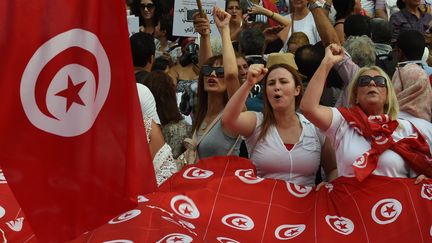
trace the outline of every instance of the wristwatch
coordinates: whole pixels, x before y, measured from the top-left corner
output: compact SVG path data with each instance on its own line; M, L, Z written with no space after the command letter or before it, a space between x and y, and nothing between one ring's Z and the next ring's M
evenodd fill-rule
M332 5L328 3L326 2L328 1L325 1L322 7L329 12L331 11L331 7Z
M311 11L314 9L318 8L322 8L321 4L322 5L318 0L317 1L310 3L309 1L308 5L308 9Z

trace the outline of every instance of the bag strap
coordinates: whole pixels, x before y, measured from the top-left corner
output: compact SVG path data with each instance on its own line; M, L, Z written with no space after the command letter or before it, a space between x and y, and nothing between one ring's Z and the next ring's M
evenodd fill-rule
M227 154L227 155L231 155L232 154L234 149L239 141L241 136L239 135L238 134L236 141L230 149Z

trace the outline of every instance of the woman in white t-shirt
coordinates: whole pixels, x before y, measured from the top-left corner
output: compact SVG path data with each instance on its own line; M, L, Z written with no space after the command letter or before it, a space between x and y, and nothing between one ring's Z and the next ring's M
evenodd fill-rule
M232 131L241 134L245 139L250 158L256 166L259 177L280 179L306 186L313 186L315 182L315 177L321 163L329 181L337 177L334 155L329 142L313 125L300 114L295 111L300 102L303 91L301 79L297 71L287 64L276 64L267 69L261 64L254 64L249 67L247 80L227 103L222 116L222 124ZM260 113L242 110L251 88L262 79L264 80L264 113Z
M291 8L293 9L293 12L285 17L292 21L291 29L288 34L287 41L292 34L292 33L297 32L302 32L306 34L309 40L310 44L314 45L321 40L315 24L313 16L311 12L307 7L308 1L306 0L297 0L292 2ZM287 42L282 49L286 52L287 50Z
M397 98L390 79L378 66L361 68L352 80L348 88L350 107L334 108L320 105L319 102L328 73L335 63L343 60L343 48L336 44L331 44L326 50L326 55L309 83L300 107L306 117L332 139L338 165L339 176L356 177L360 182L371 174L391 177L408 178L418 175L416 183L424 179L424 174L430 177L432 173L431 157L431 147L420 132L409 121L397 119L399 108Z

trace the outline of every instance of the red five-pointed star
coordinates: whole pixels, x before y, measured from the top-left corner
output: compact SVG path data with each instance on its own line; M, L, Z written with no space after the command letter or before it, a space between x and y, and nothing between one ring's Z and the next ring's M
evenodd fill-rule
M189 207L185 207L183 211L184 214L186 214L190 215L192 211L187 208Z
M183 241L183 238L178 237L174 237L176 238L173 238L173 242L182 241Z
M395 207L393 205L391 206L386 206L386 210L383 212L385 212L389 215L391 215L393 211L394 212L395 211L393 207Z
M86 82L87 81L84 81L75 85L72 81L72 80L68 75L68 87L65 89L55 94L56 96L60 96L66 98L67 103L66 106L66 111L68 111L74 102L75 103L85 106L83 105L85 105L80 96L79 97L79 92Z
M240 226L241 225L246 226L246 222L241 220L240 218L237 222L237 225Z

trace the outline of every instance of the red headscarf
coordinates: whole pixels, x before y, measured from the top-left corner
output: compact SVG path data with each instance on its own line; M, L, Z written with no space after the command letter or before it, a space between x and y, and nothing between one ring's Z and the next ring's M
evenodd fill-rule
M371 142L371 149L358 158L353 164L355 174L360 182L364 179L376 169L379 156L386 150L390 149L399 154L417 174L424 174L429 177L432 177L432 157L429 150L429 146L422 134L414 127L416 133L413 134L396 142L392 138L392 134L399 124L397 120L391 120L388 115L367 116L360 107L356 106L352 108L338 108L342 115L349 124L349 126L354 128L357 132Z

